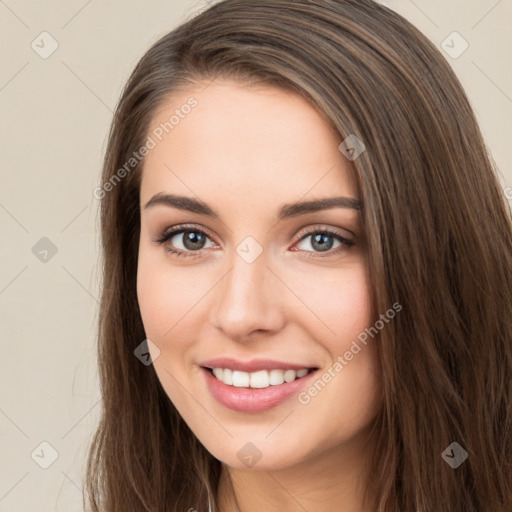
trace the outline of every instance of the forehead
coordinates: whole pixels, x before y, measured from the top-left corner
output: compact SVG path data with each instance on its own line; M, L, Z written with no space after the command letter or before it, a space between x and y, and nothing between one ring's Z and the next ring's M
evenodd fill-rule
M245 205L256 206L274 201L280 204L306 196L317 197L339 195L358 197L357 183L352 165L338 150L341 138L312 106L298 95L269 86L250 86L228 81L215 81L210 84L202 83L193 88L173 93L152 119L148 133L156 145L145 157L141 187L141 203L160 192L195 194L216 204Z

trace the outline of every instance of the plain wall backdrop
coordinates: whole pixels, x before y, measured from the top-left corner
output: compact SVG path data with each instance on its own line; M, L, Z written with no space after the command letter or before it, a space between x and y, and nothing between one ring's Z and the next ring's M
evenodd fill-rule
M92 0L70 1L30 1L0 0L0 122L1 158L0 218L1 234L0 301L1 325L0 392L0 512L73 512L82 510L82 475L87 448L98 419L101 403L96 364L96 337L100 271L99 267L98 202L92 192L100 183L101 164L114 107L131 70L148 48L160 37L208 5L205 0L129 1ZM403 15L432 40L455 70L467 92L489 148L500 171L500 180L507 197L512 200L511 142L512 122L512 67L509 58L512 36L509 26L512 15L512 0L387 0L383 3Z

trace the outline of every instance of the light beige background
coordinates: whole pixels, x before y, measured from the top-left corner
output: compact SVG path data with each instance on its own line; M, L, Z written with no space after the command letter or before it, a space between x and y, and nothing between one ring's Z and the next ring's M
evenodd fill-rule
M178 0L156 1L26 1L0 0L0 108L2 152L1 156L0 221L2 239L0 277L1 344L0 375L0 512L81 511L82 474L86 450L99 415L100 397L96 371L95 340L99 289L97 200L93 196L93 189L98 185L102 158L113 109L132 67L155 40L207 5L205 1ZM509 57L512 37L508 28L512 13L512 0L389 0L382 2L408 18L440 48L460 78L472 102L489 147L502 173L499 177L505 192L512 198L511 146L512 118L512 69ZM51 49L49 36L39 36L45 30L58 42L58 49L44 60L30 45L39 45L39 52ZM458 54L465 43L451 32L457 31L470 47L456 59L444 52L443 44ZM40 466L52 462L52 449L41 442L49 443L58 456L46 470ZM44 253L50 242L55 246L56 253Z

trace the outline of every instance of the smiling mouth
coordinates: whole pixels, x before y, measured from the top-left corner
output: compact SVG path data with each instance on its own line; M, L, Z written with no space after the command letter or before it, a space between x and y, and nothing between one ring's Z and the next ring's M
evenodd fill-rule
M202 367L206 370L219 381L229 386L240 388L251 388L262 389L274 386L278 386L285 383L289 383L302 378L319 369L317 368L305 368L297 370L290 369L284 370L280 369L262 370L254 372L247 372L225 368L216 368Z

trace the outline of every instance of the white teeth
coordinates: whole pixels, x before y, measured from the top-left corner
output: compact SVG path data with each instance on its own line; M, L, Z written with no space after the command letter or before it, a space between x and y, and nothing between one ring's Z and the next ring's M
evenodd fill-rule
M309 369L291 370L287 370L273 369L269 371L265 370L250 373L236 370L217 368L213 368L213 374L217 379L225 384L237 387L266 388L272 385L273 386L294 381L297 378L303 377L309 373Z
M279 385L284 383L284 370L274 369L270 371L269 380L271 385Z
M250 377L250 387L255 388L267 388L270 384L269 377L269 373L265 370L260 370L262 371L255 372L248 374Z
M233 373L231 369L224 369L226 370L218 369L222 372L222 379L218 378L224 382L224 383L229 385L233 385L233 377L232 379Z
M296 371L294 370L286 370L284 373L284 380L287 382L291 382L294 380L295 380L296 375Z
M250 374L245 372L234 370L232 376L232 385L236 387L249 387L250 379Z

